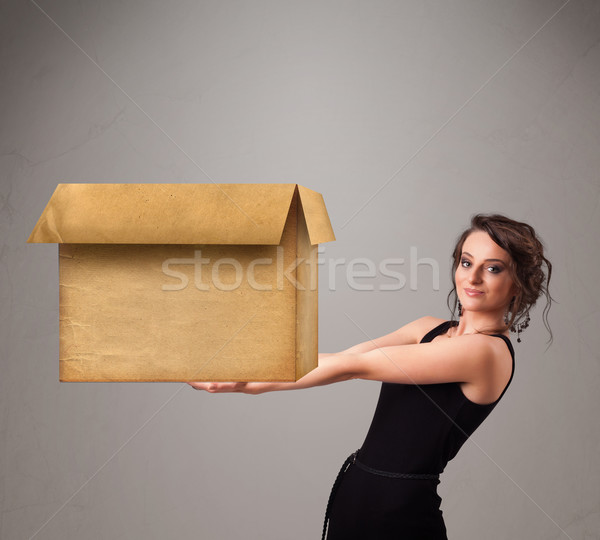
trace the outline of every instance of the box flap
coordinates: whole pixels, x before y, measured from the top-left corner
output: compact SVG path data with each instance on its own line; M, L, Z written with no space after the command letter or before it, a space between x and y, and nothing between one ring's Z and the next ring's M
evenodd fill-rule
M336 240L328 215L322 195L319 193L302 186L298 185L300 199L306 222L311 246L312 245Z
M27 242L42 243L195 244L279 244L296 184L58 184ZM302 203L308 224L311 243L335 240L321 194L299 186Z

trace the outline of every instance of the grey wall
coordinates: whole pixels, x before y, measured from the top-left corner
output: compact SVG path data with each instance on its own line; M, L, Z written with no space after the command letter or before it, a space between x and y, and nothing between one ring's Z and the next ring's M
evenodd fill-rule
M560 0L361 2L322 1L48 2L3 1L0 7L0 200L1 208L0 537L8 539L121 538L318 539L329 489L344 458L363 443L380 385L360 380L303 391L255 396L206 394L179 383L58 383L58 274L56 245L26 245L26 239L58 182L296 182L323 193L338 241L323 246L320 280L320 351L329 353L387 332L426 313L445 318L451 244L474 212L498 211L533 224L545 241L556 271L551 288L557 303L549 315L555 339L548 350L539 306L521 344L516 343L517 371L505 398L447 468L439 488L450 539L600 539L600 434L598 429L600 324L599 256L600 128L600 3ZM416 267L417 290L380 291L386 277L362 278L374 291L354 290L343 275L353 258L410 258L411 250L440 264L440 287L436 288L428 265ZM331 259L342 259L334 286L330 286ZM409 278L410 266L399 267Z

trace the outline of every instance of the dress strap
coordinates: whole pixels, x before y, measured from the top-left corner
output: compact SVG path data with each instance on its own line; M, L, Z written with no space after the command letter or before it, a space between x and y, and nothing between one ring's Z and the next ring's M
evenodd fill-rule
M455 325L455 321L445 321L440 324L431 330L421 339L420 343L430 342L435 337L447 331L450 327Z
M514 349L510 340L507 336L500 334L492 334L493 336L502 338L507 345L511 354L512 360L512 368L510 377L504 389L498 399L493 403L497 403L501 399L512 382L515 370L515 354Z

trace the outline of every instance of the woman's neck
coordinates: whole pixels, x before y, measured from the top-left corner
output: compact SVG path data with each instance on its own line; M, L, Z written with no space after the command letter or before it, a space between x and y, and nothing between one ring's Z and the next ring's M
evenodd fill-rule
M492 331L496 333L501 333L508 336L508 329L505 324L503 318L503 314L492 312L481 313L479 312L464 311L460 318L458 324L449 330L449 335L456 336Z

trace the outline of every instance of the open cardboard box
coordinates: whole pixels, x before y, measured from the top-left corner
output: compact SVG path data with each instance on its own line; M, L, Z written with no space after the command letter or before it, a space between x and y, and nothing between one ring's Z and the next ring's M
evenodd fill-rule
M318 342L318 243L335 240L322 195L297 184L58 184L27 242L59 244L59 363L60 381L295 381L317 366Z

